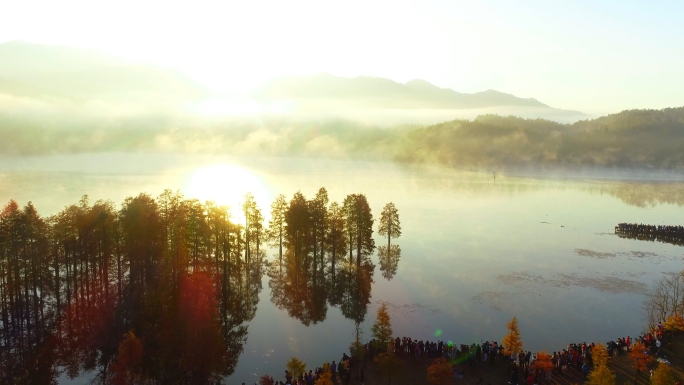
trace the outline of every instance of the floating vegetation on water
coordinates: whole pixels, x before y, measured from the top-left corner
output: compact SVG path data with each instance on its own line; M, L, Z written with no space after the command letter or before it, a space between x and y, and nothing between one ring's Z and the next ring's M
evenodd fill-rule
M640 259L649 258L654 263L658 263L659 260L664 259L672 259L675 257L672 257L652 252L637 251L621 252L603 252L595 251L587 249L578 248L574 250L577 255L582 256L599 259L604 259L617 257L621 257L631 259Z
M375 302L379 305L385 304L391 312L395 314L404 316L412 313L416 313L434 315L442 313L439 309L422 304L418 303L404 304L397 304L387 301L380 300Z
M488 306L495 310L506 310L508 305L510 305L509 299L513 296L522 293L518 293L495 291L484 291L476 295L471 298L471 301L479 304Z
M616 255L615 253L611 253L599 252L586 249L575 249L575 253L581 256L585 256L595 258L602 259L615 257Z
M507 285L528 287L531 286L537 286L567 288L572 286L585 287L591 287L602 292L617 294L622 293L628 293L641 294L645 293L647 289L647 285L641 282L622 278L615 276L600 276L596 277L588 276L581 276L575 273L568 274L564 273L556 274L549 278L545 278L541 276L525 271L520 271L507 274L497 275L496 278L499 283Z

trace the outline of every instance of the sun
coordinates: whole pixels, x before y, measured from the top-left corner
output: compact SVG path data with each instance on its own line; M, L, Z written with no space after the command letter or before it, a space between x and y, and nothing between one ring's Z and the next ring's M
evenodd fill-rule
M270 202L271 198L268 189L262 180L251 171L233 164L216 164L201 168L192 173L184 189L185 195L191 198L196 198L203 202L212 201L219 205L229 206L233 220L238 220L244 216L241 211L241 207L247 193L251 192L266 221L270 216Z

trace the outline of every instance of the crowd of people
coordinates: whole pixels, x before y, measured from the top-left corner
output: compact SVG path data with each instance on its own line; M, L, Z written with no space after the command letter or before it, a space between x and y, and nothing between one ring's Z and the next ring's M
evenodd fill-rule
M618 236L668 243L679 245L684 245L684 226L648 225L644 224L619 223L615 228L615 232Z
M620 223L615 227L615 231L618 232L637 233L644 234L654 234L663 235L684 237L684 226L651 225L646 224L626 223Z
M424 359L430 360L443 357L453 364L454 377L461 378L467 373L467 367L475 367L479 361L491 363L504 362L508 364L511 385L531 385L538 384L540 379L550 381L552 375L581 374L585 379L593 365L592 352L596 343L571 343L565 348L549 354L552 367L547 370L541 370L534 363L538 358L538 354L530 351L523 351L510 356L505 354L505 346L495 341L486 341L476 344L456 344L440 340L434 341L415 340L407 337L397 337L389 343L389 347L399 358L415 360ZM387 351L378 341L373 340L365 345L364 358L356 360L345 353L339 361L328 364L334 383L349 385L353 369L358 365L359 380L363 385L367 360ZM276 385L313 385L324 372L323 366L299 375L296 379L286 370L284 381L273 382ZM652 332L635 338L649 348L650 354L657 356L665 339L662 323ZM609 341L605 345L608 355L612 357L624 354L629 351L635 340L628 336Z

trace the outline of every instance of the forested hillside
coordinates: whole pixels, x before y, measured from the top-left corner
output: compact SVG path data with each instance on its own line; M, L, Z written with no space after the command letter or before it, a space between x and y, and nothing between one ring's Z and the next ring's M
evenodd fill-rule
M0 143L0 155L25 155L116 151L125 152L203 153L209 154L324 157L395 161L409 163L434 163L464 169L508 170L516 168L547 168L560 167L583 168L600 167L678 170L684 168L684 107L660 110L632 110L572 124L562 124L548 120L484 115L472 120L455 120L428 126L405 126L384 128L341 119L314 120L306 121L277 117L249 120L203 120L186 116L171 118L152 114L142 117L116 117L106 120L98 120L86 114L83 119L66 125L59 118L48 121L28 116L0 114L0 131L3 139Z

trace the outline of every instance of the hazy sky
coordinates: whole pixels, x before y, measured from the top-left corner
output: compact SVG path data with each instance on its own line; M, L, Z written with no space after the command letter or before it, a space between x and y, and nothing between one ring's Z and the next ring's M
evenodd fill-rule
M249 89L274 76L325 72L343 76L370 76L385 77L402 82L418 78L462 92L476 92L490 88L524 97L534 97L552 106L592 113L606 113L632 108L664 108L684 105L684 1L564 1L546 0L352 1L291 0L283 1L188 1L184 2L127 0L109 1L22 1L4 1L0 15L0 42L19 39L31 42L93 48L125 58L179 68L209 86L239 90Z

